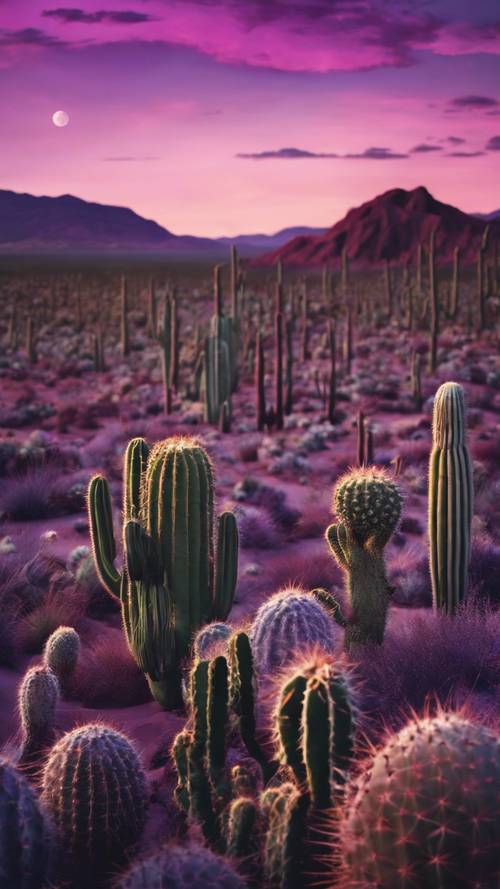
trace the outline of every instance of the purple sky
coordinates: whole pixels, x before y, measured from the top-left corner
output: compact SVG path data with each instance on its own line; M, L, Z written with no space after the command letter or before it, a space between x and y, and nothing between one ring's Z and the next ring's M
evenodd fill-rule
M89 0L73 6L45 0L0 0L0 103L2 124L0 187L40 194L70 193L92 200L125 205L179 233L214 235L273 230L295 224L332 225L351 207L389 188L425 185L438 197L470 211L500 208L500 5L498 0L265 0L142 0ZM58 108L70 113L70 125L58 130L50 120Z

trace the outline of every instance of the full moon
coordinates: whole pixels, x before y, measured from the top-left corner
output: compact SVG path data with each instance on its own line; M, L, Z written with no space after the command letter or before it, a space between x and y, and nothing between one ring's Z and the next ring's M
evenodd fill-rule
M62 110L57 110L52 116L52 121L55 126L60 127L64 127L68 125L70 119L68 113Z

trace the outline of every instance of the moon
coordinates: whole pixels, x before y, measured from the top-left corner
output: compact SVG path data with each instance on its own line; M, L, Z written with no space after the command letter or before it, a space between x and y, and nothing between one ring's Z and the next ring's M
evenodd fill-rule
M52 120L53 124L57 127L66 127L70 120L68 113L63 110L57 110L52 116Z

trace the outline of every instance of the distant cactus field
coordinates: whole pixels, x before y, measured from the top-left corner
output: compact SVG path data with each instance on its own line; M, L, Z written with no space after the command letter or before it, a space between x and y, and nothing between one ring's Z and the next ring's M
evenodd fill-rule
M359 265L345 248L328 262L306 268L280 261L262 268L232 249L218 265L151 258L0 259L0 889L409 889L498 889L500 882L500 244L498 229L476 220L477 245L440 256L441 236L433 230L404 260Z

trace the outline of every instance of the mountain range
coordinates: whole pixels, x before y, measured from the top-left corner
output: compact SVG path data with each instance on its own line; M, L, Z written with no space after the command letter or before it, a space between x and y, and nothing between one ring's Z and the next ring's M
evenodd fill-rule
M260 265L274 265L280 260L287 265L303 267L325 264L339 258L344 248L351 261L366 265L380 263L384 261L402 261L414 257L418 244L428 242L432 231L435 231L436 256L441 261L451 260L455 246L460 246L463 259L470 262L475 258L485 227L486 221L465 213L453 206L441 202L432 196L425 187L421 186L413 190L393 189L349 211L346 216L321 235L312 237L296 237L278 250L267 253L256 261ZM494 220L490 223L500 233L500 221Z
M269 266L281 259L286 264L296 266L322 265L339 257L344 247L350 259L361 264L377 263L386 259L396 261L412 257L418 244L428 241L432 230L436 230L436 248L440 259L449 259L456 245L461 247L465 259L473 259L488 219L500 233L500 213L468 215L455 207L439 202L422 186L410 191L393 189L349 211L344 218L328 229L300 226L283 229L273 234L252 234L214 239L176 234L153 221L144 218L128 208L89 202L71 195L56 197L36 196L0 189L0 254L58 253L153 254L168 258L217 260L227 258L229 245L235 244L242 256L248 258L253 265Z

